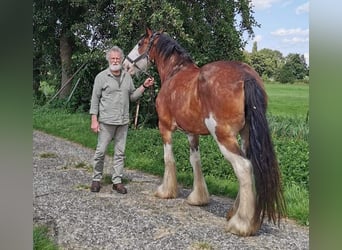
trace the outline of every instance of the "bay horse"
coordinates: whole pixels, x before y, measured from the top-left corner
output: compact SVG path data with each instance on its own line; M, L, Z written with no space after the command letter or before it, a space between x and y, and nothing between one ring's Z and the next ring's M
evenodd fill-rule
M194 178L192 191L187 198L187 202L192 205L204 205L209 203L209 195L206 183L202 173L199 146L199 135L212 135L225 159L231 163L239 184L239 190L233 206L227 213L226 231L242 236L255 235L260 228L266 215L273 223L280 222L281 217L285 215L286 207L281 184L280 172L272 142L266 117L267 97L261 77L251 67L244 63L233 61L215 61L200 67L195 64L187 52L173 39L163 31L155 32L148 28L145 33L123 62L124 68L133 75L142 71L146 71L151 64L155 64L161 81L161 87L156 99L156 108L159 120L158 126L163 141L165 169L162 183L155 192L155 196L166 199L178 197L178 190L175 163L172 146L172 132L178 129L184 132L188 138L190 149L190 160L193 170ZM240 134L241 147L238 140Z

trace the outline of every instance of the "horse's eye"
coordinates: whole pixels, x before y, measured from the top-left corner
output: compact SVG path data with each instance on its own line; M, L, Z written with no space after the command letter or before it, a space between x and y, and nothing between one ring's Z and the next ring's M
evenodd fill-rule
M143 41L145 40L141 39L140 39L138 43L138 47L141 47L143 45Z

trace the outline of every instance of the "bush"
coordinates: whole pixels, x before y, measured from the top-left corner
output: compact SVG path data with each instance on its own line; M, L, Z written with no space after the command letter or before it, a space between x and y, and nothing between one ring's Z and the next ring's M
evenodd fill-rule
M277 153L278 159L283 180L284 183L293 183L306 188L307 190L309 187L309 164L308 166L309 158L309 147L307 142L301 140L291 139L279 138L275 140L275 149Z

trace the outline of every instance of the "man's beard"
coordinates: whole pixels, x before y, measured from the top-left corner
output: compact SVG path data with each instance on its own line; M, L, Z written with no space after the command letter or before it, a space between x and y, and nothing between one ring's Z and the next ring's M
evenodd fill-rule
M118 71L122 69L122 65L121 64L115 65L110 64L109 66L111 71Z

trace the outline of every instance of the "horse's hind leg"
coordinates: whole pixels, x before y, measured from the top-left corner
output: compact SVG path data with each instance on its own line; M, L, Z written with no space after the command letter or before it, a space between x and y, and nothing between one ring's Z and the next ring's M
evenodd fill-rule
M238 193L235 200L233 205L228 211L226 215L226 219L229 221L235 214L239 206L240 195L239 191Z
M203 176L201 168L200 154L199 147L199 136L197 135L192 135L188 134L188 137L190 149L190 162L192 166L194 175L193 190L190 194L187 199L187 202L192 205L203 205L208 204L209 200L209 195L204 177Z
M156 193L155 191L155 196L166 199L169 198L176 198L178 193L178 190L176 174L176 169L174 157L172 147L171 131L163 129L164 128L160 127L160 131L163 141L164 145L164 162L165 164L164 175L162 183L157 189Z
M259 219L255 217L256 199L254 191L253 174L252 166L250 161L242 156L243 154L239 146L234 132L229 130L229 126L218 126L215 120L211 117L205 121L208 128L218 144L220 150L223 155L231 164L239 182L239 192L238 197L232 209L227 214L228 223L226 227L226 230L232 233L243 236L253 235L260 227Z
M238 196L234 204L233 208L229 211L227 215L227 219L229 219L226 229L230 232L235 234L244 236L253 235L259 228L259 219L255 218L256 200L254 190L252 167L251 162L240 155L233 152L238 148L237 143L233 139L229 139L221 143L219 141L219 147L221 151L224 156L232 165L239 182L239 191Z
M249 145L247 144L249 143L248 138L249 132L249 128L245 126L240 132L241 140L241 149L244 156L246 156L246 150ZM230 220L236 212L239 205L240 195L239 191L238 193L233 206L228 211L226 216L227 220Z

